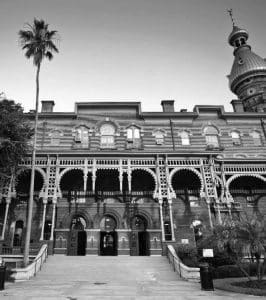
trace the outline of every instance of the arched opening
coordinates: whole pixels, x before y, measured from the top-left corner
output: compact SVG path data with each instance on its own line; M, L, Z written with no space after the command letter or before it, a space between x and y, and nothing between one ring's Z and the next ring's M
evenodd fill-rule
M105 215L100 222L100 231L101 229L100 236L100 255L107 256L113 256L117 255L117 234L116 230L117 226L117 223L114 217L110 215Z
M108 169L99 169L101 170L97 170L96 176L96 181L95 188L98 193L102 192L111 191L109 192L119 191L120 187L119 186L119 174L118 170Z
M30 185L31 177L31 171L30 169L26 169L19 173L17 177L16 190L18 199L23 202L28 200L29 196ZM36 170L35 169L34 188L34 197L38 197L44 183L43 177L42 177L41 173Z
M264 205L259 204L265 203L266 197L266 182L259 178L254 176L241 176L232 180L229 186L229 190L234 200L232 209L236 208L240 204L248 207L259 208Z
M50 240L51 234L52 222L51 220L47 220L45 221L44 230L44 240Z
M83 194L84 190L84 184L83 171L78 169L74 169L68 171L64 174L63 175L60 182L60 187L62 192L62 196L70 200L72 197L72 201L75 197L75 200L84 196Z
M155 182L153 177L150 173L145 170L137 169L138 170L133 170L132 175L132 182L131 184L132 192L137 191L149 192L152 194L155 188Z
M86 225L87 227L86 221L83 217L79 215L75 215L71 220L69 237L68 250L68 255L78 255L83 256L81 255L86 255L87 237L86 230L85 232Z
M131 223L131 234L130 245L131 243L130 250L130 255L135 256L146 256L150 255L150 247L149 234L147 230L148 224L148 223L145 217L138 215L136 215L132 218Z
M24 223L22 220L18 220L17 222L16 220L14 235L13 242L13 246L16 247L21 247L22 243L22 239Z
M199 178L193 171L184 169L180 169L182 170L179 170L173 175L172 180L172 186L175 191L177 198L181 198L187 208L200 206L199 205L200 193L201 186L201 182Z

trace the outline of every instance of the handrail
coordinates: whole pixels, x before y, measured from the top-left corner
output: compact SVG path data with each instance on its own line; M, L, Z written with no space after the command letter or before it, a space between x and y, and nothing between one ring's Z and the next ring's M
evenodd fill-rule
M23 268L15 268L11 269L12 275L11 273L11 278L15 280L16 281L28 280L32 277L34 276L41 270L42 266L46 260L46 259L48 256L48 248L46 244L43 244L39 252L33 261L27 267Z
M166 254L170 264L173 266L174 271L176 271L179 275L180 277L189 281L199 281L200 275L199 271L200 269L196 267L189 267L182 263L182 262L179 257L178 257L174 248L172 245L167 245L167 250Z

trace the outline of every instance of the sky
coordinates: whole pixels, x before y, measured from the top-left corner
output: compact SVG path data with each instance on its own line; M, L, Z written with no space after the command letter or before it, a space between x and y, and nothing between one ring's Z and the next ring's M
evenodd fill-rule
M161 100L175 100L175 110L185 109L192 110L195 105L224 105L227 111L232 111L230 100L237 98L230 92L227 76L230 72L233 61L233 48L226 42L233 26L225 9L233 8L237 25L248 30L250 35L249 42L253 51L263 57L266 56L266 37L265 33L266 23L266 0L44 0L0 0L0 92L4 92L8 98L21 103L25 110L34 109L35 95L35 77L36 69L31 61L25 57L19 43L18 31L25 28L26 23L32 23L34 18L44 19L49 25L49 30L57 30L60 36L59 51L52 61L43 61L40 76L40 100L55 100L55 111L74 111L74 102L89 101L141 101L143 111L161 111Z

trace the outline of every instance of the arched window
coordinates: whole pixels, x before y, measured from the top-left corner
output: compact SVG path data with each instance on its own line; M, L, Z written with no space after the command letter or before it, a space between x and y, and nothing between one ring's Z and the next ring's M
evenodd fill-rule
M186 145L190 145L190 141L189 134L188 132L184 130L183 132L182 130L179 134L179 135L181 139L181 145L186 146Z
M232 131L231 134L233 145L241 145L241 140L240 133L237 131Z
M134 126L132 126L128 128L127 131L127 139L140 139L140 129Z
M83 126L79 126L79 127L75 129L75 134L74 138L75 144L79 145L80 143L81 147L88 147L89 145L89 131L87 127Z
M60 140L63 135L61 131L59 130L54 130L50 133L51 141L51 145L56 146L58 146L60 144Z
M100 127L101 142L101 147L104 148L114 148L115 146L115 128L113 125L109 124L105 124Z
M137 127L133 125L127 128L127 148L139 148L141 144L140 133L140 129Z
M253 139L253 142L255 146L262 146L262 141L260 132L259 132L255 130L250 133L250 134Z
M218 135L219 133L217 129L213 126L207 126L206 128L205 126L203 133L204 133L207 146L207 147L212 148L219 148L219 140Z

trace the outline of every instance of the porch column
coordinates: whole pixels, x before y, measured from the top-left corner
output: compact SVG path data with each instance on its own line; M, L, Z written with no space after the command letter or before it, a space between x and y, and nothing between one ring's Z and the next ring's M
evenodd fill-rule
M220 204L219 206L220 202L217 201L217 205L218 219L219 225L223 224L222 223L222 221L220 209Z
M43 201L44 206L43 209L43 214L42 223L41 234L40 241L43 241L44 237L44 233L45 221L46 213L47 201Z
M170 220L171 230L172 241L175 241L175 237L174 226L173 222L172 207L172 199L168 199L169 209Z
M2 231L1 240L4 240L5 233L7 220L8 213L11 199L7 199L6 201L5 210L4 222Z
M53 239L53 234L55 226L55 217L56 205L56 201L53 201L53 207L52 220L51 233L50 237L50 241L54 240Z
M120 193L122 193L123 185L123 170L119 169L119 181L120 189Z
M164 223L163 216L163 212L162 208L163 200L162 198L159 198L159 202L160 216L161 225L162 235L162 242L166 241L165 240L165 236Z
M97 176L96 174L97 170L96 165L96 160L94 157L93 161L92 174L92 190L94 195L95 193L96 178Z
M207 204L208 208L208 212L209 218L210 227L213 228L212 217L211 216L210 201L209 199L206 199Z
M229 203L227 204L228 208L229 215L231 222L232 220L232 216L231 207L232 207L231 203Z

